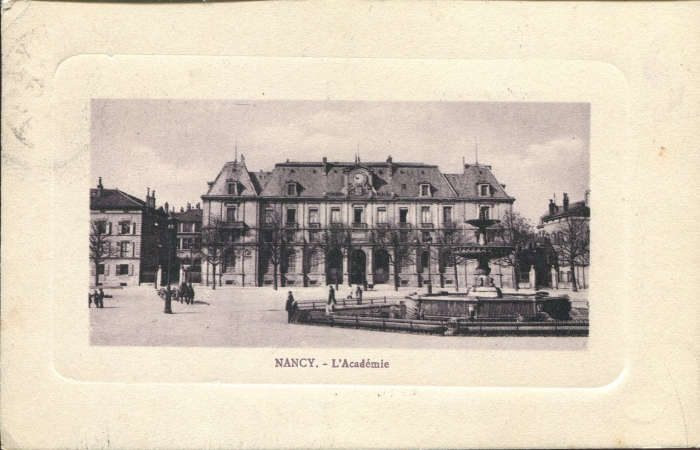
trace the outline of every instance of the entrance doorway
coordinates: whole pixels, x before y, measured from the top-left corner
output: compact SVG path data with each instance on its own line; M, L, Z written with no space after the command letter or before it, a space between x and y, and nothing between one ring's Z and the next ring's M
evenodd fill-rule
M358 249L353 251L351 255L350 278L350 283L353 284L364 285L366 277L366 253L362 250Z
M328 256L327 267L327 284L342 284L343 280L343 254L339 249L335 249L330 252Z
M390 258L388 253L385 249L381 249L376 251L374 257L374 284L384 284L388 282L390 273Z

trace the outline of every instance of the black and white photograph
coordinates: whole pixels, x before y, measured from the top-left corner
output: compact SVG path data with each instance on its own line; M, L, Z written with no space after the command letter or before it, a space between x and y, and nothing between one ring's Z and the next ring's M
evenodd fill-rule
M590 219L589 159L590 103L491 102L236 101L92 99L90 147L91 166L89 258L90 345L147 346L467 348L489 342L537 348L545 337L568 349L585 349L588 332Z

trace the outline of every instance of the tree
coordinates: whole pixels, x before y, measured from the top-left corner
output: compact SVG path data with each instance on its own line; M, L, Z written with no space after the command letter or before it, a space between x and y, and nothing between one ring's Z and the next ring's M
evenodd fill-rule
M223 264L224 259L232 246L230 230L225 226L225 222L218 218L211 219L208 225L202 228L201 241L199 252L204 260L212 267L212 274L213 280L212 289L216 290L216 268ZM221 273L219 282L221 286Z
M291 252L290 242L293 241L293 233L296 233L296 229L287 229L283 224L278 214L270 212L266 215L261 232L260 246L260 250L263 260L273 265L273 273L274 277L273 284L273 289L278 290L278 276L280 267L287 259Z
M497 263L512 267L513 271L514 284L514 288L517 292L521 275L520 266L523 254L523 249L527 248L528 244L535 240L535 236L533 231L533 227L530 221L517 212L507 211L503 216L497 240L504 245L513 247L513 252L499 259Z
M102 263L113 255L111 247L111 243L108 239L107 230L108 225L106 220L102 219L98 219L91 222L89 246L89 257L95 268L95 286L99 285L99 268Z
M388 224L385 228L373 230L370 236L370 239L375 251L384 249L389 256L389 263L393 267L394 283L395 290L398 290L400 283L399 273L402 267L415 262L415 251L417 247L417 237L415 232L409 228L395 228Z
M469 237L464 231L456 227L455 223L448 223L442 228L436 230L434 243L438 258L438 260L443 267L447 266L447 262L452 263L454 272L455 286L456 291L459 291L458 270L458 263L465 261L465 259L458 256L453 249L460 246L475 242L474 239Z
M328 273L328 265L333 253L337 251L341 253L343 259L346 259L352 250L352 238L350 230L345 230L339 223L338 226L333 226L329 229L325 229L319 236L318 243L319 247L323 250L324 264L326 266L326 270ZM338 289L339 279L336 273L333 282L334 280L336 290Z
M562 240L555 247L560 259L568 264L571 269L572 279L572 291L578 292L575 267L588 264L589 253L590 249L590 235L588 221L588 217L569 215L561 219L558 225L558 232L561 232Z

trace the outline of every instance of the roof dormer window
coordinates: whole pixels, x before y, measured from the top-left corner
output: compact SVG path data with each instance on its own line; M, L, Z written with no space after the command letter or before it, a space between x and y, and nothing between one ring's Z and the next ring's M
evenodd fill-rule
M286 195L289 196L296 196L298 192L297 187L297 183L295 182L288 182L286 186Z
M432 196L431 189L431 187L429 183L423 183L421 184L420 185L420 196L423 197L428 197Z
M236 181L230 181L228 184L228 194L231 195L239 195L240 192L239 187L239 183Z
M482 197L490 197L491 195L490 186L491 185L483 183L485 184L479 184L478 187L479 196Z

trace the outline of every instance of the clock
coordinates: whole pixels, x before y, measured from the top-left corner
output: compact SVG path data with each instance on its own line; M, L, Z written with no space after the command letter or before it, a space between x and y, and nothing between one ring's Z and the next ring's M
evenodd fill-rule
M361 173L356 173L353 178L355 184L359 185L365 182L365 175Z

